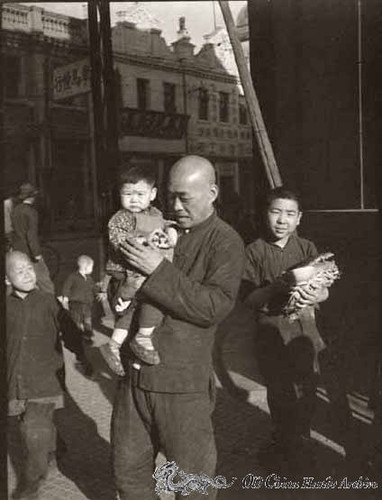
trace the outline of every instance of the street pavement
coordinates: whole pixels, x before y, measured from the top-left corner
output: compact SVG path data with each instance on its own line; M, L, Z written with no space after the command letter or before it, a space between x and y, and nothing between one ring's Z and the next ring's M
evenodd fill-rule
M341 445L327 432L323 433L322 429L330 429L330 419L325 417L327 407L319 410L312 441L305 450L296 450L296 462L278 465L272 462L266 466L259 461L258 451L267 443L271 429L264 388L257 372L253 344L253 319L240 304L218 330L214 359L217 378L217 400L213 417L218 451L218 462L217 473L229 480L236 478L231 488L218 490L218 500L244 500L253 498L270 499L277 498L314 500L328 497L352 499L365 498L370 499L379 498L380 490L337 488L345 477L356 479L361 475L366 476L361 470L349 474ZM58 430L67 447L67 452L58 462L58 467L52 469L40 492L40 500L116 500L110 464L110 441L109 430L113 399L116 388L117 380L104 363L98 349L101 344L106 342L111 332L111 320L107 316L96 329L94 345L88 348L88 356L97 372L97 380L88 380L76 365L73 353L65 350L67 386L66 408L56 412ZM19 437L16 423L12 418L9 428L9 492L13 491L20 473L21 462ZM321 481L329 476L338 481L336 489L313 488L301 489L303 476L313 476L315 481ZM360 433L360 443L367 447L372 438L372 427L367 412L363 412L363 421L356 427ZM249 474L260 477L255 484L260 488L245 488L244 478L250 478ZM173 500L172 494L162 493L161 499ZM272 473L283 479L279 488ZM158 457L157 466L164 463L165 457ZM322 425L325 419L329 421L329 426ZM198 474L204 471L184 471ZM327 406L323 398L321 407ZM286 484L293 479L294 485ZM263 483L268 476L268 484Z

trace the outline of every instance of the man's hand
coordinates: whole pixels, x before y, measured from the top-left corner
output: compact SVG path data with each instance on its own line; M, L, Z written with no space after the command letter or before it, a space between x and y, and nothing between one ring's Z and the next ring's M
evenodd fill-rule
M299 298L296 302L296 306L300 308L313 305L325 301L328 297L329 293L327 287L320 287L316 288L308 287L302 285L300 286L296 286L295 289L299 294Z
M132 239L128 239L120 245L120 250L129 264L133 266L143 274L147 275L151 275L161 263L164 258L158 249L152 246L143 245L137 242Z

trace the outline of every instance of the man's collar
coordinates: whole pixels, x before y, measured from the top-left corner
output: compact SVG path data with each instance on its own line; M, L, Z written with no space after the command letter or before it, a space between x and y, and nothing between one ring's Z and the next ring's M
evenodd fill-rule
M193 233L197 231L202 230L206 227L213 221L214 221L217 216L215 209L210 216L206 219L197 225L186 229L179 228L182 233L182 234L186 234Z

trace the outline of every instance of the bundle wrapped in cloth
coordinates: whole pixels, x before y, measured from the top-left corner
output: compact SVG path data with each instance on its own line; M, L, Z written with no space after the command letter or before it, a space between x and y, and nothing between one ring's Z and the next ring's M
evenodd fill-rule
M299 288L303 288L306 290L316 290L322 287L329 287L340 277L340 272L333 258L334 253L323 253L313 260L306 263L304 265L288 271L288 279L293 281L294 285L290 293L289 299L283 310L284 316L293 321L299 319L304 308L297 306L298 301L300 296L299 292Z

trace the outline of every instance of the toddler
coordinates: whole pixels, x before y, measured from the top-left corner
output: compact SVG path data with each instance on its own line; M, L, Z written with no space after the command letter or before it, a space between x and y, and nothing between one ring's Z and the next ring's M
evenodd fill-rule
M95 283L91 276L93 271L94 263L93 259L86 255L80 255L77 260L78 269L70 274L64 283L62 291L62 304L64 308L68 310L73 321L81 332L85 341L91 342L93 337L92 318L92 309L95 297L96 287Z
M109 259L106 266L106 271L111 277L109 285L112 307L116 315L115 327L109 343L101 346L101 352L111 369L120 376L124 376L124 370L121 362L120 347L127 337L130 327L135 306L139 304L138 330L135 336L130 340L130 348L138 358L148 364L159 364L160 360L158 352L154 348L152 341L152 334L155 328L161 323L163 315L154 305L144 302L137 304L136 293L145 281L145 277L127 265L120 250L120 245L129 238L135 238L144 245L153 245L162 250L168 260L172 260L174 247L177 240L177 232L172 223L164 220L161 211L150 205L156 197L155 177L150 168L138 166L129 168L121 177L120 190L121 209L112 216L108 224L109 233L110 251Z

